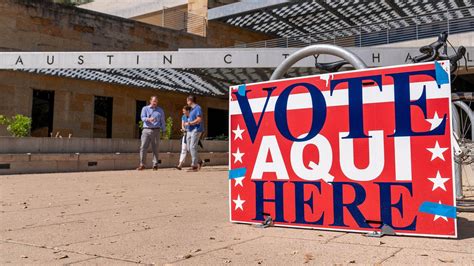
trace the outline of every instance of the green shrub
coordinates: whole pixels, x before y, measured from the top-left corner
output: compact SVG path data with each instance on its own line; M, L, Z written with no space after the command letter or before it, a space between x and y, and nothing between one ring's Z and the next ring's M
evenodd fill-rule
M10 118L8 118L4 115L0 115L0 125L5 125L7 126L7 130L12 136L17 137L24 137L29 136L31 128L31 125L32 121L30 117L25 116L18 114Z
M165 132L163 132L162 139L170 139L172 134L173 120L171 117L169 117L166 119ZM142 130L143 130L144 123L143 121L139 121L138 124L139 129Z
M166 120L166 125L164 135L164 139L169 139L171 138L173 123L173 119L170 117L169 116Z
M220 135L219 135L215 137L215 140L223 140L227 141L228 140L228 136L224 134Z

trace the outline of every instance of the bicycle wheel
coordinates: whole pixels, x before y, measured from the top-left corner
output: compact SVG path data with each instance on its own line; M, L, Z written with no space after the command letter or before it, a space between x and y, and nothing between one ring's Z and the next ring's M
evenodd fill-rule
M453 112L457 111L459 115L458 117L459 123L458 127L453 129L454 136L460 149L460 153L456 154L455 152L454 161L460 164L470 164L474 162L474 152L473 131L474 115L473 111L474 107L474 93L452 93L452 100L456 109L453 108Z

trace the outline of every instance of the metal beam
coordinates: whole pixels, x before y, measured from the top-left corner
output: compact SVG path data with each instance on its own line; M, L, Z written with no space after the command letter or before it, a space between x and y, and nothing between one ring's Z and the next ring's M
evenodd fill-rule
M179 51L147 52L136 51L118 52L111 51L105 52L0 52L0 69L33 69L37 68L50 69L103 69L126 68L159 68L163 69L198 68L275 68L286 58L296 52L299 48L228 48L224 49L214 48L202 48L200 49L180 49ZM369 47L355 48L346 48L356 54L371 67L411 63L410 58L419 54L418 47L407 48L399 47ZM308 57L297 63L294 67L314 67L314 58ZM335 56L322 55L318 58L322 62L330 62L338 60ZM466 47L468 54L474 54L474 47ZM467 65L474 66L474 61L470 60Z
M456 5L459 7L465 7L466 6L464 2L465 1L459 0L455 0Z
M276 14L269 10L264 10L265 13L275 18L276 18L276 20L284 23L295 29L300 31L303 33L309 33L308 31L284 18Z
M208 10L208 20L224 19L226 18L244 15L250 13L258 11L264 8L274 7L280 5L284 5L292 2L289 0L268 0L264 1L260 0L243 0L243 1L214 8Z
M285 18L279 16L273 12L276 9L280 8L284 6L289 6L302 4L302 3L310 1L311 0L303 0L305 1L300 1L296 2L294 1L265 8L257 10L259 11L257 12L264 12L268 14L274 18L273 20L267 21L263 21L256 23L254 23L248 26L244 26L244 28L252 29L257 26L265 25L273 22L280 21L276 16L277 16L281 19L287 24L287 20L290 23L287 19L300 16L305 16L303 15L289 16ZM236 17L240 17L249 14L249 13L245 14L240 14L237 16L233 16ZM325 10L319 10L315 12L320 12ZM308 14L313 14L313 12L312 12ZM271 12L271 14L269 13L267 12Z
M354 22L353 24L347 17L343 15L339 12L331 7L331 6L326 3L326 0L317 0L319 1L315 1L320 5L326 10L330 12L341 20L347 23L348 25L353 26L354 26Z
M385 0L388 5L396 12L399 16L404 17L408 16L408 14L402 10L399 6L394 3L393 0Z

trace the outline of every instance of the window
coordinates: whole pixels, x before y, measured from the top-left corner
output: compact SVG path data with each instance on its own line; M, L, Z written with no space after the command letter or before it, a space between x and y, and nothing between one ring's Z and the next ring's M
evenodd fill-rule
M141 112L143 107L147 105L147 103L146 101L138 100L136 102L136 120L135 127L136 137L139 138L140 138L142 130L140 129L139 124L141 120Z
M32 113L32 117L31 136L38 137L49 137L53 129L54 100L54 91L38 90L33 90Z
M228 110L217 109L213 108L208 108L208 115L207 132L207 136L210 138L214 138L218 137L227 136L228 134L228 123L229 119L228 114Z
M94 105L94 115L93 138L112 138L112 124L113 102L113 98L111 97L95 96Z

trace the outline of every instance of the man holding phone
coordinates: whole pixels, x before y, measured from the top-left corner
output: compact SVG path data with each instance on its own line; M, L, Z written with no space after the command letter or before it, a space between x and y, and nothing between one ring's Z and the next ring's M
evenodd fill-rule
M143 128L141 137L140 156L140 165L136 170L144 170L146 162L146 156L149 145L151 144L152 148L153 158L153 169L155 172L158 168L158 159L160 136L161 131L165 131L165 116L164 112L162 108L158 107L158 100L157 96L151 96L150 99L150 105L143 107L141 113L141 119L143 122Z

